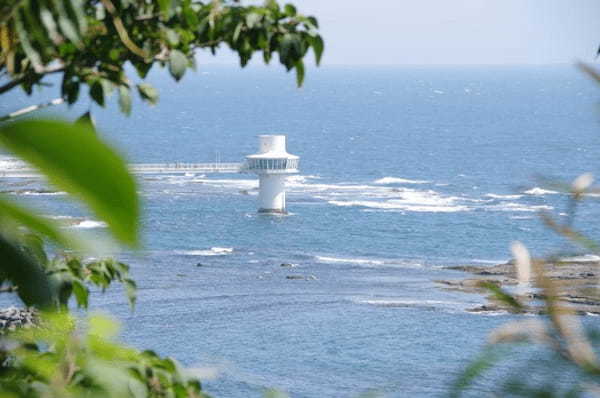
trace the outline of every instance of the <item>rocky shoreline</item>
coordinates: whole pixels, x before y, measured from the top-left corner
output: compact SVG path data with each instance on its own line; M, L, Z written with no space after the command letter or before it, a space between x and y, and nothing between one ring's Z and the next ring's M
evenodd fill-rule
M38 312L33 308L24 308L8 307L10 308L0 309L0 335L5 333L8 331L13 331L19 328L28 328L34 326L38 323Z
M555 284L559 300L569 306L577 313L583 315L600 315L600 262L585 261L587 262L568 261L564 262L548 262L544 264L545 273ZM469 273L472 277L461 279L439 280L435 281L443 289L468 293L482 294L486 296L489 303L467 310L471 312L487 312L510 311L508 306L495 300L488 290L482 287L482 282L490 282L508 290L517 286L516 271L513 262L491 266L478 266L470 265L445 267L445 269ZM523 313L538 314L543 314L545 310L541 301L544 297L542 292L533 285L528 292L519 296L520 301L524 306Z

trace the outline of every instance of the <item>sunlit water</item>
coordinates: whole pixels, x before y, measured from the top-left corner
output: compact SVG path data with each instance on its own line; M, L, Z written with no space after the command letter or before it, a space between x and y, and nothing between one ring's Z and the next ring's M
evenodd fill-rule
M152 79L162 93L159 105L152 109L136 102L132 117L122 117L112 105L108 110L93 108L100 129L133 163L237 161L257 150L257 133L287 133L289 151L300 156L302 173L288 179L288 217L257 215L257 182L253 175L169 175L140 177L140 194L144 202L143 249L136 253L124 252L118 256L129 262L140 289L138 305L131 313L119 288L94 297L92 307L109 311L123 321L123 340L137 347L153 348L194 368L209 368L217 377L204 383L207 390L217 396L254 397L271 387L287 391L294 397L339 397L377 389L393 397L442 394L466 361L478 352L489 330L512 318L506 314L480 315L464 311L485 302L482 297L441 290L434 280L462 277L461 273L442 269L443 265L499 263L508 260L510 241L521 240L537 255L574 250L543 227L536 213L547 209L559 219L566 213L566 196L541 185L536 175L568 180L588 170L599 176L600 131L596 102L600 89L571 67L561 67L310 69L304 89L295 89L293 77L278 71L202 68L176 85L159 72ZM35 192L40 184L30 179L2 179L2 189L52 216L70 216L73 227L93 236L103 235L106 226L60 195ZM599 233L597 199L589 198L579 210L576 225L593 235ZM15 96L0 105L4 112L27 105L32 99ZM87 109L87 98L76 109L54 111L73 118ZM304 275L308 280L286 279L291 275Z

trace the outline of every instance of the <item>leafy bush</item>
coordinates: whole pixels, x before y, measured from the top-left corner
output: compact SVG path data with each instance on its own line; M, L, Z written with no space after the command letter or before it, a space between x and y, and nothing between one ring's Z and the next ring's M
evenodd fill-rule
M318 65L323 51L316 18L299 14L292 4L281 7L275 0L268 0L262 5L242 5L239 1L145 0L8 0L0 3L0 76L4 76L0 89L0 95L19 87L30 95L35 86L44 87L47 75L62 75L60 97L45 104L34 105L0 117L0 146L34 167L52 184L86 204L96 217L106 222L110 233L119 242L134 248L139 244L139 202L136 183L122 157L102 140L88 111L75 123L56 120L13 121L18 117L48 106L76 103L83 85L95 103L104 107L113 90L118 92L120 110L129 115L132 107L131 92L135 89L144 101L154 105L158 99L158 91L143 80L155 64L167 68L174 80L180 80L188 68L195 68L195 51L206 48L214 54L221 45L226 45L238 55L242 68L259 51L267 64L275 53L287 71L295 70L298 86L304 81L304 58L312 48ZM86 325L69 316L69 303L73 301L80 307L88 308L91 285L105 290L114 282L123 283L130 305L135 305L136 283L129 278L127 265L112 259L85 260L85 254L94 253L95 244L63 228L59 222L50 220L0 195L0 283L2 292L15 292L24 304L39 309L38 326L9 333L0 339L0 395L16 397L106 397L203 397L200 381L171 359L162 358L152 351L140 351L122 346L113 340L117 329L114 322L95 315ZM141 81L134 84L126 74L127 64L133 65ZM57 250L52 256L45 250L48 242Z

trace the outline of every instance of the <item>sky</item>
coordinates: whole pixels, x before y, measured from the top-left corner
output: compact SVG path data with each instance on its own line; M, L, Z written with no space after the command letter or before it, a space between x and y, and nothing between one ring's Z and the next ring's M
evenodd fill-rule
M326 46L323 63L327 65L476 64L537 64L570 63L577 59L589 61L594 59L600 40L600 0L359 0L289 0L304 14L318 17ZM229 54L224 54L214 59L204 59L212 63L236 63L236 59Z

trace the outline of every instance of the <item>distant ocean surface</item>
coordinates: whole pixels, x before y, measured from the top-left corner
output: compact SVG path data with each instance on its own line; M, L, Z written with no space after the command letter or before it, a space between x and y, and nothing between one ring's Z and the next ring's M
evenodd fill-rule
M294 397L341 397L377 390L390 397L442 395L469 358L474 358L492 329L514 317L506 314L481 315L464 311L486 302L483 297L442 290L434 281L465 276L442 268L446 265L500 263L510 259L509 244L516 239L525 243L537 257L557 252L581 255L543 226L536 214L543 209L564 218L568 197L541 184L539 176L568 181L587 171L600 177L600 88L571 66L493 67L309 68L304 88L296 89L294 77L278 69L215 67L201 67L176 84L158 70L150 78L162 97L154 109L136 102L131 118L120 115L114 103L106 109L91 107L102 134L134 163L238 161L257 151L257 134L282 133L288 136L288 151L301 157L301 174L288 178L288 216L257 215L257 179L252 175L221 174L141 176L139 190L144 204L143 247L138 253L123 251L117 256L129 262L140 289L138 306L131 313L119 288L93 296L94 309L109 311L123 321L123 340L139 348L152 348L210 376L203 385L215 397L258 397L268 388L278 388ZM41 191L42 185L34 179L1 179L1 190L53 217L71 218L73 227L93 236L105 235L105 226L63 195ZM581 205L575 225L593 236L600 237L598 198L590 197ZM53 97L50 89L31 98L15 95L0 104L1 114ZM88 100L84 97L74 109L56 108L48 113L74 118L88 109ZM310 280L286 279L288 275L311 276ZM488 389L484 378L474 395ZM4 155L0 165L12 162Z

